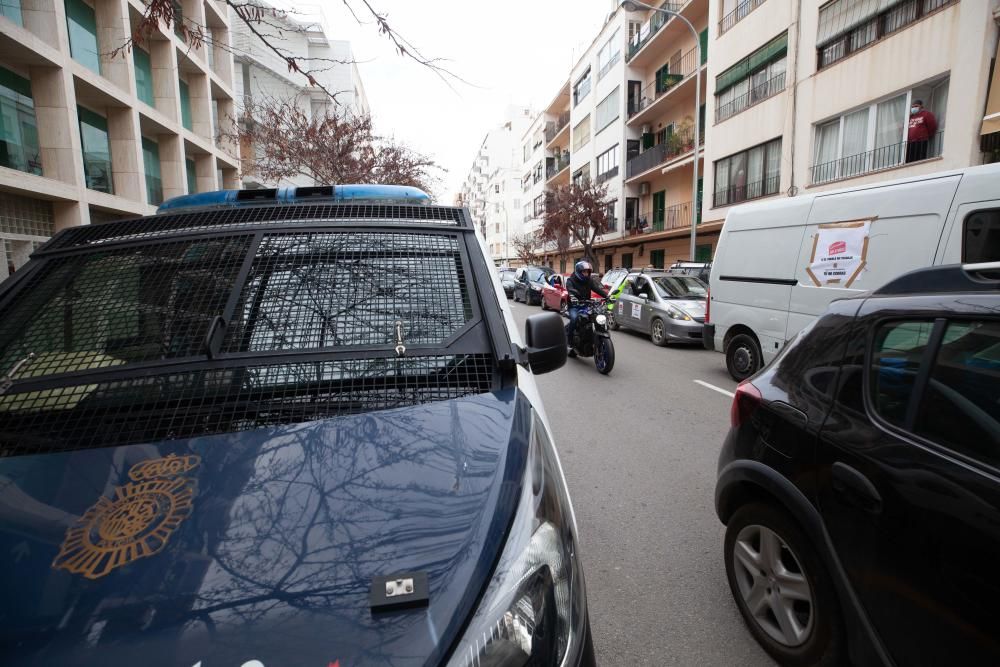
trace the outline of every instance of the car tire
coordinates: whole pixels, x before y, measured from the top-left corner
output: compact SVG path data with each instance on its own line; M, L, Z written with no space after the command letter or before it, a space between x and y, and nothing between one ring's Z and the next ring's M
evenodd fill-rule
M610 330L614 331L618 331L621 327L617 320L617 316L615 314L615 308L609 309L607 314L608 318L608 325Z
M650 333L652 344L662 347L667 346L668 342L665 325L661 318L653 318L650 327Z
M568 317L569 313L568 300L562 298L560 306L560 314L564 317Z
M749 334L738 334L731 340L726 348L726 359L727 369L733 379L739 382L744 380L755 374L762 367L762 355L760 347L755 337Z
M728 582L737 606L750 632L767 653L780 664L796 667L810 665L832 666L840 664L844 643L839 603L830 576L809 539L787 513L769 504L753 503L740 508L728 521L723 551ZM779 614L786 620L783 624L777 619ZM780 593L780 586L785 586L785 596Z

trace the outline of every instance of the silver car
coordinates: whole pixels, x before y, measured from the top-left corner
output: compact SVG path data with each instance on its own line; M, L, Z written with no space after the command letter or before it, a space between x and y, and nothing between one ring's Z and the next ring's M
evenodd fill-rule
M671 342L679 342L700 344L702 339L706 308L707 285L695 277L682 275L673 275L663 271L631 273L626 279L627 283L614 307L614 318L616 325L648 334L655 345L664 346Z

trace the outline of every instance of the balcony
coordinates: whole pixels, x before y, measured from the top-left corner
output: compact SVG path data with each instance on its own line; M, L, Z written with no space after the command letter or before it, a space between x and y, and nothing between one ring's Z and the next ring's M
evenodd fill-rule
M680 61L676 66L676 72L658 72L655 80L642 90L638 99L630 97L628 101L628 124L647 122L653 113L649 111L670 93L681 88L681 84L692 78L698 67L697 49L691 49L681 57ZM700 65L704 66L707 61L707 52L703 52ZM702 83L703 89L708 78L702 77L706 79Z
M815 165L811 169L811 180L814 185L855 177L928 159L939 157L943 149L943 132L939 132L933 137L925 141L895 143L862 153Z
M560 138L569 127L570 115L570 111L566 111L559 115L558 120L547 123L544 134L545 138L546 147L550 147L556 140Z
M656 167L685 154L693 151L693 132L670 134L666 141L649 148L627 162L626 169L626 180L634 178ZM704 133L700 137L700 145L704 146Z
M570 165L570 151L563 151L561 155L547 159L546 170L546 182L550 181L567 170Z
M780 186L780 174L750 183L717 189L713 194L713 207L720 207L732 205L777 194Z
M625 229L626 236L631 237L676 230L690 228L692 219L692 207L691 202L685 202L658 209L641 210L635 218L626 218Z
M716 96L717 103L715 118L717 123L721 122L784 91L785 87L785 73L782 72L761 84L753 87L746 93L726 103L721 103L723 96Z
M764 3L765 0L745 0L738 4L736 8L730 12L719 21L719 35L720 36L729 30L753 11Z
M634 36L632 41L629 43L626 55L626 62L631 61L634 56L639 53L646 44L648 44L664 25L668 23L674 17L658 12L654 12L648 21L641 26L639 32ZM677 4L667 1L659 5L659 8L676 12L680 12L686 3Z

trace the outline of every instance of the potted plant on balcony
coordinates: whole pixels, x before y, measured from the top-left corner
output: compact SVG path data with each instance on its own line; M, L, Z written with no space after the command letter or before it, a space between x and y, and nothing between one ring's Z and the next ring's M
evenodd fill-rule
M694 139L694 123L692 118L689 116L683 119L678 125L675 130L674 136L680 141L679 152L686 152L693 149Z

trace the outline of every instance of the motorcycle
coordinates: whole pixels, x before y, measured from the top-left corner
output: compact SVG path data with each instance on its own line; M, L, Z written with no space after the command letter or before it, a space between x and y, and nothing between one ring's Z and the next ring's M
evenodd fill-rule
M615 359L614 347L609 333L606 300L600 299L589 299L582 302L572 298L572 305L581 309L577 320L577 324L570 345L579 357L594 357L595 366L598 372L606 375L610 373L614 365Z

